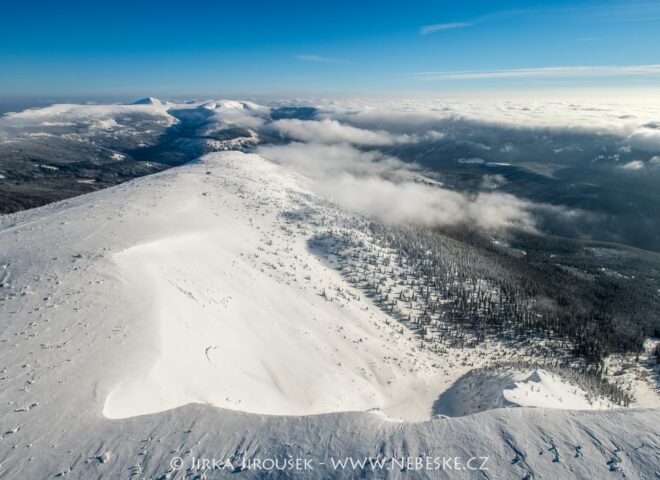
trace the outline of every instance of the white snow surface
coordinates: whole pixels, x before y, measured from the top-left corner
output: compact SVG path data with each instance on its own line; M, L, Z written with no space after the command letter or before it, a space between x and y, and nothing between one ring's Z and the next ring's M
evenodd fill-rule
M132 103L135 105L162 105L166 103L157 98L153 97L147 97L141 99L134 102Z
M176 103L163 101L152 97L148 97L129 104L54 104L47 107L27 109L19 112L10 112L0 116L0 132L6 131L22 133L31 129L47 130L55 128L65 129L73 127L113 131L122 128L131 130L136 121L148 119L162 122L166 126L178 122L169 112L172 109L191 109L202 108L214 111L218 122L234 123L241 124L241 120L249 126L257 126L261 124L260 116L269 113L269 108L252 103L229 100L222 100L215 102Z
M461 417L497 408L528 407L574 410L594 410L619 408L611 402L599 397L593 398L581 388L568 382L557 375L542 369L521 369L504 366L471 370L456 381L438 397L433 406L434 415L442 417Z
M0 117L0 126L13 127L23 127L32 125L43 126L59 126L76 125L72 121L84 119L94 119L110 121L117 116L127 114L139 114L159 116L171 118L166 112L172 105L161 104L135 104L129 105L109 104L91 104L87 105L71 104L55 104L48 107L29 109L19 112L11 112Z
M551 408L585 410L603 408L609 408L604 400L588 401L588 395L583 390L570 384L542 369L536 370L524 380L515 382L513 387L503 389L503 396L508 402L520 406L542 407Z
M347 217L306 190L305 179L257 156L235 152L206 155L200 161L105 190L0 218L0 478L184 478L195 470L172 470L170 460L177 455L190 465L191 457L232 458L302 457L325 463L333 456L384 458L426 455L489 456L489 478L652 478L660 464L659 409L584 412L521 408L495 409L466 417L430 420L438 397L471 367L456 367L450 376L439 374L435 358L368 301L349 289L337 271L308 250L310 234ZM586 408L578 396L568 399L565 385L542 371L499 391L508 402L526 406ZM355 478L354 469L326 470L318 464L316 472L289 472L293 478ZM453 478L467 472L423 470L415 478ZM362 473L367 478L409 478L395 469ZM263 472L243 471L242 478L259 477ZM213 471L208 478L223 478L227 471Z
M378 408L394 416L417 420L428 418L431 404L446 380L437 374L425 355L407 356L416 347L409 337L398 335L393 326L385 329L384 314L358 301L342 307L319 296L321 285L343 282L336 272L325 266L308 251L305 235L286 235L280 215L305 206L291 198L292 192L302 193L294 178L257 156L233 153L208 158L177 176L175 189L164 188L158 210L174 218L185 215L185 227L150 215L131 227L131 247L112 253L112 273L122 277L126 290L138 295L139 301L125 301L124 319L152 325L155 334L144 339L145 346L157 354L137 352L133 361L150 363L149 368L132 370L114 386L104 406L104 414L113 419L160 411L194 402L207 403L226 408L275 415L302 415ZM400 351L402 359L397 363L384 361L382 357L395 356ZM268 250L259 250L266 237L272 244Z

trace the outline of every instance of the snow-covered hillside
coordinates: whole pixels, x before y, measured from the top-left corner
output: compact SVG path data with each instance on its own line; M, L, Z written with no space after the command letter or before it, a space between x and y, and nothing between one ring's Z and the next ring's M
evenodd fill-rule
M361 219L340 210L311 193L309 179L250 153L229 152L206 155L200 161L80 197L0 218L0 429L0 478L201 478L203 468L192 468L193 457L232 460L296 457L311 460L314 471L285 471L273 476L304 478L447 478L477 475L488 478L653 478L660 463L659 409L582 411L524 408L496 409L513 405L582 408L609 407L588 401L584 393L543 371L494 383L496 391L478 395L476 404L503 397L460 418L444 418L442 395L454 391L453 401L476 403L473 390L463 376L498 359L516 359L517 351L493 343L471 350L449 349L441 355L422 348L416 338L342 278L331 257L309 245L313 236L333 228L355 229ZM331 461L345 457L391 460L402 457L488 457L484 472L407 468L331 467ZM204 472L208 478L229 476L231 468ZM243 470L240 478L261 477L263 470Z

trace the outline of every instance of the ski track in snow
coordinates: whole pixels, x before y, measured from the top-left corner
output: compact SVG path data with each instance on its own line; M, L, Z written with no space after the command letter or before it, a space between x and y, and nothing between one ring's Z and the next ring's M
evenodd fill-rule
M429 419L436 398L471 367L453 367L453 377L438 374L435 357L366 300L342 293L348 288L339 273L308 251L307 240L316 230L350 218L307 193L303 180L256 156L233 152L208 155L198 162L70 200L0 218L0 263L3 267L0 294L0 405L0 478L183 478L193 470L171 471L170 459L302 457L326 463L330 456L388 458L406 456L489 456L485 478L653 478L660 463L659 410L571 411L520 408L492 410L464 417ZM310 478L382 478L383 472L340 470L328 472L319 467ZM418 471L415 478L469 478L473 472ZM535 389L523 381L512 394L528 396ZM390 478L410 478L410 472L387 471ZM260 477L260 472L243 471L240 478ZM206 472L212 478L230 475L227 471ZM294 478L310 477L310 472L288 472ZM338 291L334 299L319 295L327 291Z

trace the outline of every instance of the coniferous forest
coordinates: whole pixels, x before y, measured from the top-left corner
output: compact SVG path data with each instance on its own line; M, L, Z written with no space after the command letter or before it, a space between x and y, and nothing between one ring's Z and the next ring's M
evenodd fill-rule
M619 246L518 232L502 238L462 227L440 228L391 226L371 221L365 228L366 235L337 229L317 238L315 242L325 244L340 258L340 269L352 284L365 290L380 307L410 327L430 344L474 345L488 337L525 343L536 342L540 352L547 348L544 339L565 347L566 353L581 358L591 365L599 365L606 356L615 353L641 353L646 338L660 335L659 258L654 254Z

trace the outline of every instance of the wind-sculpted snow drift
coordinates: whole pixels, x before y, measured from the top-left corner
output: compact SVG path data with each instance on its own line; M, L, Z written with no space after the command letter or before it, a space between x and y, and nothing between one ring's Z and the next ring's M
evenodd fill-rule
M519 408L495 409L460 418L435 417L438 398L465 374L495 358L509 358L517 352L493 343L470 350L450 348L442 355L421 347L417 339L342 278L331 257L309 247L310 238L331 228L352 229L364 220L324 201L308 189L315 181L251 154L231 152L206 155L200 161L98 192L0 218L2 347L0 473L4 478L185 478L203 474L193 458L223 459L235 465L204 473L209 478L225 478L244 460L289 457L309 459L314 470L273 472L277 478L446 478L475 476L477 472L397 469L393 460L404 457L488 457L482 478L651 478L659 465L658 409L620 409L590 412ZM542 373L522 380L505 394L509 404L537 405L529 396L541 382L550 391L556 384ZM348 456L358 459L382 459L389 468L373 470L367 466L333 468L332 461ZM265 471L241 470L240 478L261 478Z

